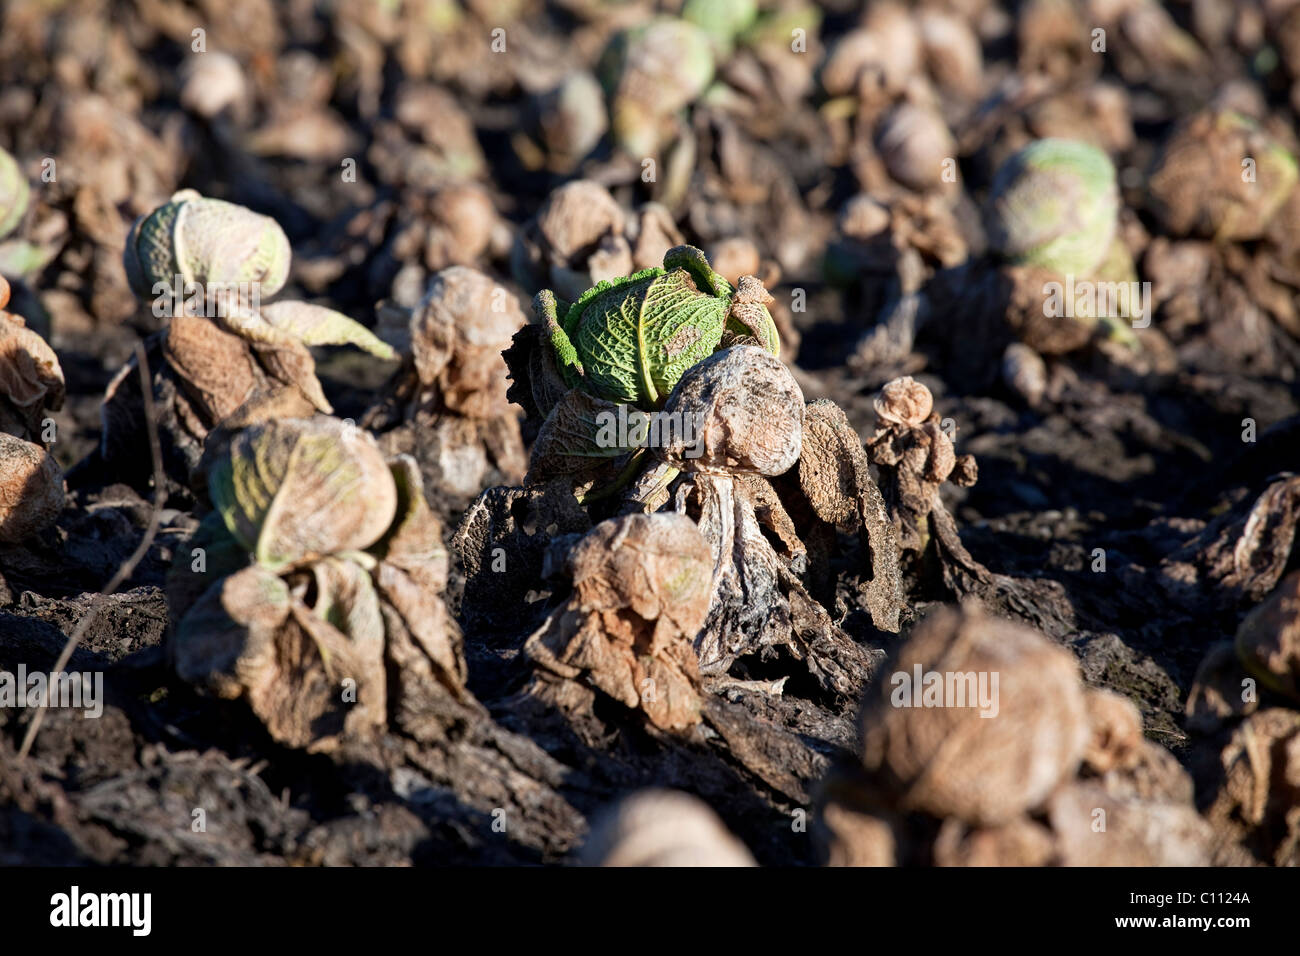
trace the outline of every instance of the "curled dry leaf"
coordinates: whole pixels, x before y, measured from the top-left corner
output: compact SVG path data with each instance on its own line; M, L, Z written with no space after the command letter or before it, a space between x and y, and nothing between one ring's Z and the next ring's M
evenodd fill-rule
M30 441L42 441L43 421L48 411L58 411L62 406L65 393L64 377L57 356L41 336L27 328L23 318L3 310L9 295L8 283L0 277L0 430Z
M244 430L233 438L226 454L214 462L208 476L209 494L232 535L263 564L273 569L346 550L363 550L376 542L391 525L397 508L397 491L388 467L370 434L337 420L275 420Z
M1090 688L1085 691L1085 701L1091 733L1088 745L1083 755L1084 763L1096 773L1103 774L1114 768L1129 767L1137 762L1139 750L1143 743L1141 715L1134 704L1127 698L1110 691Z
M666 730L684 730L700 721L699 672L692 641L704 624L709 609L711 556L708 545L691 519L675 514L627 515L597 524L571 551L567 560L574 582L574 595L526 642L525 649L538 667L562 679L583 679L630 708L640 709L654 725Z
M717 352L690 368L672 390L663 410L669 421L692 422L691 435L686 428L673 429L659 453L663 460L683 470L719 474L756 474L776 476L791 469L802 452L803 393L785 365L764 349L754 346L737 346Z
M578 480L592 477L611 462L626 456L627 448L601 441L603 421L617 421L621 407L626 418L626 408L591 395L580 389L572 389L564 394L550 411L541 427L531 450L529 468L524 480L526 487L543 484L559 476L570 476Z
M529 328L516 297L492 278L467 266L454 266L437 273L414 311L401 313L401 329L385 332L409 356L388 384L384 394L366 412L362 423L378 432L381 446L386 452L410 454L419 462L428 492L441 509L458 510L485 487L499 481L518 482L528 465L517 410L510 405L506 363L514 352L503 357L513 338Z
M383 627L376 596L363 569L348 561L313 568L326 613L333 614L338 626L308 607L283 578L257 564L213 583L184 617L172 642L172 656L178 675L226 699L244 698L272 736L288 746L324 750L343 733L363 733L382 724L384 711ZM356 703L350 707L343 703L346 679L356 682Z
M250 342L271 344L332 345L353 345L383 359L394 359L393 349L360 324L343 314L325 307L297 301L284 301L265 305L255 311L224 311L219 321Z
M412 459L400 457L384 465L395 502L378 534L358 533L336 542L336 552L319 553L312 561L276 568L250 561L245 546L214 512L203 521L187 549L182 549L168 579L169 609L179 617L168 652L180 676L226 699L244 699L274 739L291 747L331 750L345 738L368 735L392 723L421 742L444 738L447 727L480 711L465 687L466 669L458 630L441 599L448 567L439 524L423 497L418 468ZM207 567L197 571L188 563L195 548L203 549ZM314 437L343 445L348 439L341 433ZM370 538L370 553L349 549ZM291 470L278 490L293 487ZM388 673L401 674L390 688ZM281 422L278 427L317 424ZM382 495L383 483L369 475Z
M1209 826L1189 802L1181 803L1116 799L1100 785L1085 781L1075 781L1059 789L1047 804L1047 817L1055 837L1059 865L1071 866L1206 866L1210 861L1212 835Z
M573 301L597 282L626 275L632 271L631 248L625 236L627 217L606 188L590 180L575 180L560 187L551 193L535 218L525 225L518 236L512 254L512 270L517 281L526 288L553 287L564 300Z
M865 538L864 554L869 558L869 566L865 570L869 579L863 587L863 594L875 626L884 632L897 633L905 606L898 557L897 535L883 497L870 473L868 460L860 440L840 408L827 399L809 403L805 413L802 450L798 465L799 486L817 518L831 528ZM813 536L805 532L805 540Z
M891 381L882 387L880 394L874 401L874 409L879 419L886 423L916 427L928 418L933 410L933 396L928 388L910 377L906 376Z
M576 499L568 486L555 482L539 486L486 488L469 506L451 542L466 582L460 605L460 619L479 633L490 635L491 639L517 631L535 629L535 619L529 616L527 594L543 576L548 551L556 537L575 541L592 528L592 520ZM508 568L509 574L498 573Z
M1300 476L1282 476L1274 480L1254 499L1245 499L1214 519L1203 531L1160 563L1157 580L1170 599L1189 606L1207 602L1216 607L1230 607L1244 601L1259 603L1277 586L1290 561L1300 515Z
M942 608L917 626L882 675L879 691L868 700L864 715L864 766L889 781L901 807L986 825L1001 824L1042 803L1060 781L1074 774L1087 748L1090 731L1087 707L1073 656L1030 628L993 618L971 605L959 611ZM963 704L943 695L961 691Z
M731 834L710 807L698 798L680 791L662 790L644 790L625 798L597 815L581 854L582 860L589 865L612 867L638 866L663 867L754 867L755 862L744 844Z
M444 405L453 411L470 417L487 418L507 413L505 366L499 357L527 320L516 298L487 275L465 266L448 268L434 276L423 299L411 317L411 349L421 386L438 388Z
M52 456L41 446L0 431L0 542L19 542L39 532L52 523L64 507L63 473Z
M185 395L198 412L200 427L195 437L203 439L209 430L246 402L259 387L267 384L267 376L256 360L255 353L244 341L205 318L181 315L174 317L163 334L162 351L168 366L182 382Z
M817 684L831 696L855 698L883 655L872 651L850 639L809 592L794 569L805 566L807 553L775 488L763 476L696 473L676 487L674 510L694 516L712 554L711 598L708 622L695 641L702 671L708 675L724 674L737 658L779 646L803 663ZM876 607L872 610L888 625L889 608Z
M835 771L824 785L819 816L832 862L880 865L927 863L944 866L1029 865L1192 865L1210 860L1210 829L1194 809L1192 780L1171 753L1143 738L1137 708L1115 693L1082 687L1073 656L1032 629L987 616L973 601L958 610L942 608L920 623L882 674L884 678L863 706L863 767ZM942 821L938 826L915 823L917 810Z
M973 455L956 456L951 436L942 428L938 415L932 411L933 399L927 387L909 378L893 380L884 386L875 407L880 418L875 434L866 443L867 456L880 469L883 493L895 521L900 547L923 552L932 538L931 513L945 511L937 491L946 480L962 486L974 485L978 470Z
M490 196L486 190L477 184L465 183L450 186L438 192L430 203L424 251L424 263L427 268L437 270L453 265L472 265L488 252L500 222Z

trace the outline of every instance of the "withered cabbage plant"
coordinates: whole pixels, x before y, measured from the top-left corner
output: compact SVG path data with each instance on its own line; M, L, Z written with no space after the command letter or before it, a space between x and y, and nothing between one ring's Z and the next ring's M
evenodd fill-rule
M831 864L977 866L1206 865L1211 855L1211 832L1194 807L1192 780L1168 751L1143 737L1140 712L1125 696L1083 686L1073 655L1033 629L991 616L972 600L958 609L940 607L917 625L886 666L863 705L860 762L833 772L823 783L819 800L819 833Z
M430 498L450 511L460 510L487 485L520 481L527 465L518 411L507 399L506 367L500 355L527 320L515 296L486 274L465 266L453 266L435 274L423 299L413 311L389 307L381 318L380 332L403 357L403 364L361 423L378 434L380 445L386 452L410 454L419 463Z
M222 698L244 700L274 739L293 747L327 751L346 738L367 736L385 728L394 714L417 739L439 739L447 723L479 708L465 689L466 670L457 626L440 598L448 570L440 523L426 504L416 463L404 455L386 460L369 434L331 418L281 420L254 425L235 434L208 472L209 493L215 506L178 557L169 577L169 606L176 622L169 655L180 677Z
M284 392L298 415L332 411L319 382L309 346L350 344L385 359L394 357L391 348L354 320L325 307L297 301L265 302L283 287L289 277L291 253L286 235L275 221L239 206L185 190L135 223L127 240L124 262L133 293L167 321L164 329L148 339L148 354L168 474L183 487L195 472L207 434L247 402ZM145 432L135 359L130 360L109 385L104 402L100 456L105 463L130 475L136 473Z
M650 673L651 661L627 632L663 633L663 618L620 609L646 586L623 561L590 557L600 541L638 541L616 535L615 528L655 528L653 554L663 552L665 536L674 536L677 561L700 553L707 570L697 575L707 586L703 620L669 619L693 649L686 684L730 681L733 664L742 658L768 659L781 653L801 663L826 695L858 696L881 655L851 639L830 615L839 598L830 562L841 545L840 534L857 535L862 562L856 596L879 632L897 632L905 613L894 528L868 467L862 444L840 410L827 401L808 404L789 370L761 340L743 338L686 368L654 413L662 426L607 441L601 430L644 410L606 400L583 386L567 388L552 349L536 324L520 332L506 357L515 381L510 394L541 424L521 493L560 536L586 530L564 515L575 504L595 520L612 515L575 545L563 565L573 574L574 596L551 614L529 642L529 654L550 677L585 678L612 697L646 712L653 724L670 729L694 722L695 704L664 716L662 709L675 700ZM471 507L456 539L467 571L466 596L493 589L490 553L500 547L540 577L544 553L510 514L523 502L519 493L493 488ZM625 524L631 516L679 519L645 526ZM645 700L637 679L657 687L658 702ZM601 568L597 591L590 580L594 566ZM552 547L562 549L578 538L561 539Z

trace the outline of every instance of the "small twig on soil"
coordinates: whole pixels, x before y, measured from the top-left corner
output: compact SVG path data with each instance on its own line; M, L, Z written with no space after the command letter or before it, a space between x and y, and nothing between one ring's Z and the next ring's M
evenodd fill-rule
M63 671L79 643L96 617L106 598L113 594L132 574L151 546L161 524L162 502L165 486L161 449L155 418L151 379L146 352L142 342L136 342L135 353L140 374L147 432L149 440L154 472L154 488L150 518L145 532L136 549L113 576L108 583L92 600L88 609L65 644L52 670L56 674ZM18 754L19 759L25 758L29 752L43 720L45 707L37 710L24 738Z

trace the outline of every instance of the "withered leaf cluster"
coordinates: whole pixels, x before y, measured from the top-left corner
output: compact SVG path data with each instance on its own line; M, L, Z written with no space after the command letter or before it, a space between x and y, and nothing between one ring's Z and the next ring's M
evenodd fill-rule
M451 266L435 274L418 306L409 312L396 307L380 330L404 357L403 366L391 379L384 394L362 418L363 426L375 430L387 452L409 454L419 462L428 492L439 508L458 510L489 484L520 481L527 464L517 411L507 400L506 367L500 355L527 321L514 294L486 274L465 266Z
M466 669L457 626L441 599L448 569L440 523L426 504L418 468L409 457L384 460L370 436L333 419L288 420L251 426L237 434L209 472L210 493L217 504L171 572L169 607L178 620L169 653L180 676L224 698L245 700L273 738L292 747L337 748L341 739L370 735L394 722L418 739L437 739L448 725L479 707L465 689Z
M5 310L11 292L8 282L0 276L0 542L18 543L47 528L57 517L64 505L63 471L48 450L55 433L50 413L61 409L65 393L64 376L57 357L42 337L27 327L24 319Z

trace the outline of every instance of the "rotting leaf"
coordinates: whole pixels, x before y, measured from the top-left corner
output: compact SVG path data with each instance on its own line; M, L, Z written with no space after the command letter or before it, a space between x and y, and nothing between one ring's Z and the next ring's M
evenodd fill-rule
M493 482L519 482L528 463L517 413L507 398L506 364L500 355L527 320L515 297L488 275L468 267L454 266L436 273L415 310L388 309L401 332L385 331L395 342L403 343L403 364L362 419L365 426L377 430L381 446L387 454L409 454L418 462L427 491L442 514L462 510L467 501Z
M62 510L64 502L63 473L52 456L41 446L0 431L0 542L19 542L36 534L52 524Z
M941 816L956 815L972 823L999 824L1043 802L1060 780L1076 771L1090 739L1087 709L1074 658L1031 629L985 616L973 605L959 613L949 609L938 610L916 627L885 672L890 679L881 681L864 717L864 764L868 770L884 773L896 788L901 805ZM939 674L938 698L949 706L917 706L923 694L935 692L931 677L918 687L917 674ZM962 678L963 707L946 697L943 682L953 675ZM897 702L903 686L911 691L900 706Z
M309 346L320 345L354 345L380 358L393 359L395 354L390 346L354 320L335 310L299 301L283 301L262 306L257 312L223 313L222 321L248 340L273 344L289 341Z
M878 429L865 445L869 459L881 469L884 498L893 515L901 549L924 552L931 539L930 514L944 509L938 494L939 485L951 479L955 484L969 486L975 483L977 471L973 455L956 456L951 438L941 427L938 415L932 411L933 400L927 388L909 377L903 377L885 385L877 402Z
M870 575L863 592L875 626L884 631L897 632L906 607L898 561L897 537L894 525L878 486L872 478L863 445L840 408L827 399L809 403L804 416L803 449L798 465L799 485L819 519L839 530L864 535Z
M662 411L667 421L682 423L680 428L671 429L658 454L663 460L685 471L730 474L748 473L775 476L790 470L801 453L804 404L802 392L784 363L761 347L743 345L718 351L689 369L673 389Z
M1084 688L1073 655L1030 628L987 615L973 600L956 609L940 608L916 625L863 705L862 765L834 770L824 783L818 802L831 862L882 865L1190 865L1208 863L1212 850L1211 832L1194 808L1192 780L1169 752L1142 737L1140 718L1130 702L1112 693ZM1097 807L1106 810L1106 831L1093 828Z
M679 514L628 515L600 523L571 550L568 560L574 583L573 597L549 616L545 624L528 639L524 649L539 667L557 677L570 680L583 678L629 708L640 709L654 725L666 730L684 730L700 721L699 672L691 642L708 615L710 554L707 545L693 522Z
M8 283L0 276L0 429L23 439L44 444L42 423L49 411L57 411L62 407L65 393L64 377L57 356L41 336L27 327L22 318L4 310L9 294Z

